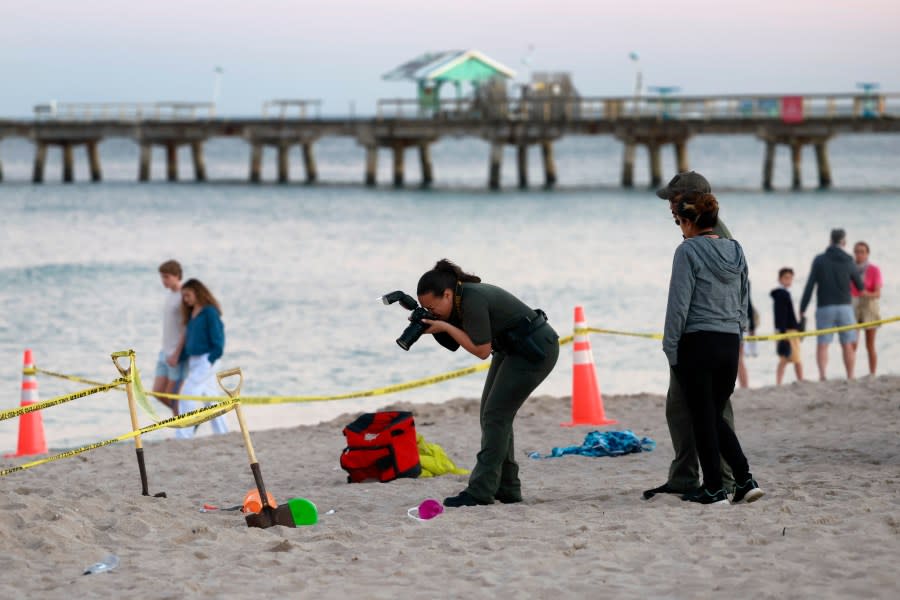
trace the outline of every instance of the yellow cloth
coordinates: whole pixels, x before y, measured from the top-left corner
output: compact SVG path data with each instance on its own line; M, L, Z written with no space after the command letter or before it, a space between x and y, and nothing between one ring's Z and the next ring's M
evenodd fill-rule
M445 452L438 444L426 442L424 438L421 434L417 434L417 444L422 471L419 477L431 477L443 475L449 473L463 475L469 474L469 470L458 468Z

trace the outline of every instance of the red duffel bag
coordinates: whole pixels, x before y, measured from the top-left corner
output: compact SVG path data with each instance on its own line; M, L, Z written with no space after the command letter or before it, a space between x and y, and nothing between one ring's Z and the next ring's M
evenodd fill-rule
M340 458L341 467L348 472L348 482L359 482L369 480L387 482L400 477L417 477L421 474L414 419L411 412L395 411L384 411L373 413L365 413L344 428L343 433L347 441L347 445Z

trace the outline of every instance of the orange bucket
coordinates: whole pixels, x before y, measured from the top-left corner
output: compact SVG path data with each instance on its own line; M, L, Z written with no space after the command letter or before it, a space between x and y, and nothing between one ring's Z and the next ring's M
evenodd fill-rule
M242 512L247 513L259 513L262 509L262 504L258 489L251 489L246 494L244 498ZM266 496L269 506L275 508L278 506L272 494L267 491Z

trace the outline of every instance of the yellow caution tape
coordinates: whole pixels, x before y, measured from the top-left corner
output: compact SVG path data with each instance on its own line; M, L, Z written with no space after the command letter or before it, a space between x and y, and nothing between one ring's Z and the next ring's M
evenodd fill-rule
M369 397L389 394L434 384L486 370L491 366L488 362L441 374L411 381L368 390L334 395L288 396L241 396L242 404L263 405L289 403L314 402ZM225 397L195 396L184 396L176 394L159 393L154 395L175 399L184 399L204 401L218 400Z
M374 389L333 395L285 396L249 396L241 399L244 404L251 405L316 402L369 397L384 395L426 386L486 370L491 366L488 362L446 373ZM796 332L780 334L745 336L745 341L772 341L815 336L857 329L865 329L900 321L900 315L890 318L858 324L806 332ZM201 396L173 394L158 392L148 394L136 386L137 398L146 411L149 407L145 395L178 400L191 400L205 402L225 400L226 396ZM591 333L635 337L648 339L661 340L662 334L652 333L631 332L590 327L576 329L574 334L579 335ZM80 381L89 381L80 378L39 370L39 372ZM558 343L562 346L573 342L574 335L561 337ZM124 356L133 351L127 351L119 354ZM123 381L115 385L122 385ZM149 413L154 414L151 408Z
M762 336L747 336L743 339L747 341L776 341L794 338L810 337L833 333L838 333L846 331L871 328L890 323L900 321L900 316L896 316L890 318L851 325L806 332L797 332L777 334Z
M185 423L193 424L214 418L231 410L238 400L229 398L222 402L214 405L201 408L182 415L175 416L163 421L135 430L114 438L98 442L9 468L0 470L0 477L58 460L71 457L92 450L136 437L165 427L176 426L185 426Z
M0 412L0 421L15 417L46 408L59 405L70 401L88 396L96 393L108 391L126 383L125 379L120 378L108 384L102 384L96 387L83 390L70 394L53 398L48 400Z
M57 378L63 379L94 386L104 385L103 383L97 381L76 376L59 373L35 367L33 368L23 368L23 375L27 375L42 374ZM123 382L117 385L124 385L124 380Z
M816 336L846 331L871 328L890 323L900 321L900 315L890 318L850 325L805 332L798 332L763 335L743 336L745 341L777 341L786 339ZM592 333L638 337L659 340L663 340L663 335L656 333L640 333L594 328L579 328L574 331L578 335ZM562 338L559 343L564 343ZM570 340L570 338L563 339Z

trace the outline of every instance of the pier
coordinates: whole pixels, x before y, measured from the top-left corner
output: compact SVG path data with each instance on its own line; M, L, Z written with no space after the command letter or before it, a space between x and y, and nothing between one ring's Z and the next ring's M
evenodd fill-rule
M248 143L248 182L261 183L264 147L276 148L278 183L290 182L289 150L296 145L302 149L304 181L311 184L318 180L314 143L325 137L348 137L361 146L361 180L365 185L376 186L379 151L391 152L393 186L406 186L405 150L416 149L422 172L421 186L432 185L439 173L432 161L431 146L444 137L473 137L489 143L485 181L490 189L500 189L504 146L516 147L518 186L529 187L528 152L539 149L542 157L543 185L550 188L559 181L553 143L566 136L608 136L622 143L621 186L634 187L635 157L639 147L648 152L651 187L663 182L662 148L674 147L677 172L691 169L688 149L691 138L704 135L752 136L764 142L761 188L772 190L776 146L785 145L791 149L792 189L801 189L801 159L804 148L814 148L820 189L833 185L827 142L841 134L900 134L900 94L848 94L622 97L562 97L504 100L488 104L474 99L442 100L425 108L417 99L378 100L374 116L322 117L318 100L274 100L266 103L260 118L219 118L212 103L72 104L36 108L34 119L0 119L0 138L21 137L34 143L33 183L44 182L47 151L62 152L62 182L73 182L76 149L83 147L92 183L103 181L98 143L113 137L132 139L140 148L136 179L142 182L151 181L151 158L153 146L165 148L167 181L178 181L178 150L191 149L194 181L207 181L204 143L214 137L238 137ZM0 155L0 182L3 175Z

